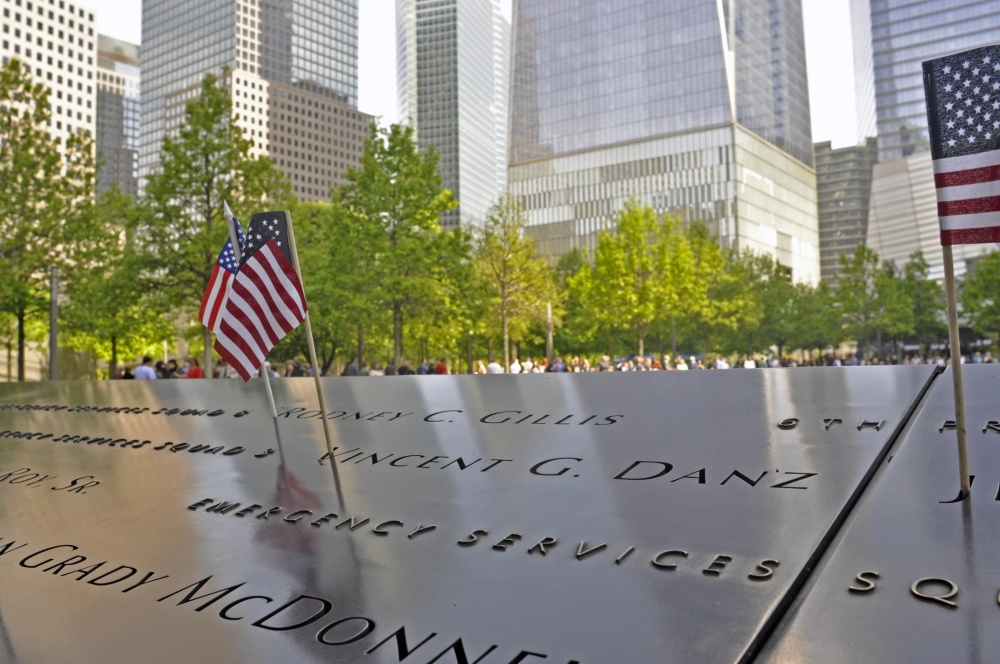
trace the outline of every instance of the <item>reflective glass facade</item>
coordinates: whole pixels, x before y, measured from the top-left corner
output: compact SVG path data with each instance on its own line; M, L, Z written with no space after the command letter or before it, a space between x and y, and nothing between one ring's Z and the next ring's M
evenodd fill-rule
M877 140L872 136L864 144L833 150L829 141L815 145L815 153L818 196L821 266L821 279L836 284L840 269L840 254L853 254L858 244L865 242L872 180L872 169L877 159Z
M301 199L327 199L329 187L338 183L347 167L356 164L370 118L357 111L357 0L143 0L143 33L141 106L140 175L145 175L157 167L164 134L175 130L183 119L185 102L197 96L203 76L229 68L234 113L257 154L272 156L279 169L292 180L294 193Z
M870 0L875 97L877 112L880 161L901 158L927 148L927 127L921 68L922 61L978 47L1000 43L1000 0Z
M800 0L727 0L717 3L700 0L624 0L610 4L601 0L520 0L515 5L510 163L672 133L705 128L735 120L809 165L812 152Z
M856 123L857 127L857 143L860 147L868 138L877 136L877 127L875 103L871 21L869 0L850 0L850 13L855 84Z
M632 195L685 221L705 220L724 246L767 251L792 270L795 280L815 282L819 277L818 230L800 0L677 0L667 3L657 0L515 0L508 180L510 191L525 203L531 232L543 252L557 255L576 247L592 248L599 233Z
M134 196L138 193L138 148L140 125L139 92L140 78L138 46L99 34L98 41L96 145L99 162L96 178L96 193L100 194L116 185L125 193Z
M459 199L459 208L446 214L442 221L447 228L461 222L471 226L482 222L491 204L504 189L506 177L505 151L506 141L507 86L509 66L509 26L500 13L499 0L397 0L397 57L400 115L414 126L419 145L423 148L433 145L439 156L439 169L445 185Z
M937 202L933 168L930 150L925 150L906 157L876 164L873 170L873 177L866 244L884 260L894 261L901 268L914 252L920 250L929 264L929 277L938 281L944 278L943 255L941 249ZM982 255L996 250L995 244L965 244L952 246L955 272L959 279L967 273L971 262Z

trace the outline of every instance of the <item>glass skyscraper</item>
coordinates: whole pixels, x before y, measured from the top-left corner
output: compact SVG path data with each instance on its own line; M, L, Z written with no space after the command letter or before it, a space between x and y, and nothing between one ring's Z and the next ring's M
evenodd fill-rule
M500 13L499 0L397 0L397 69L400 118L414 127L418 143L423 148L433 145L439 156L439 168L444 184L459 200L459 208L446 214L442 220L444 227L454 226L459 220L466 225L477 225L484 220L490 206L505 189L506 169L505 161L510 27Z
M139 46L103 35L98 35L98 53L96 79L97 99L96 138L95 142L99 161L96 177L96 190L99 195L116 185L125 193L135 197L138 192L138 146L140 126L139 89L140 83Z
M940 243L938 211L929 145L921 63L927 60L1000 42L1000 0L852 0L869 9L874 79L874 97L878 126L878 163L874 168L866 243L884 259L903 265L915 251L921 251L929 265L931 278L942 279L944 271ZM961 278L978 257L996 249L992 244L954 245L953 252L955 274ZM854 31L863 32L867 25L851 12Z
M800 0L677 0L668 4L658 0L515 0L508 181L511 192L525 204L531 233L544 253L557 255L576 247L592 249L597 237L628 198L635 197L686 222L705 221L724 246L770 253L800 281L815 282L819 277L818 228L801 9Z
M271 156L279 170L289 177L299 199L328 199L330 186L340 183L346 168L356 164L371 119L357 110L357 32L358 0L143 0L140 173L143 177L157 167L164 134L176 130L183 119L185 102L197 96L203 76L228 69L234 114L258 154Z
M878 124L879 161L896 159L927 149L928 142L921 62L954 53L1000 42L1000 0L870 0L870 21L874 70L874 85Z

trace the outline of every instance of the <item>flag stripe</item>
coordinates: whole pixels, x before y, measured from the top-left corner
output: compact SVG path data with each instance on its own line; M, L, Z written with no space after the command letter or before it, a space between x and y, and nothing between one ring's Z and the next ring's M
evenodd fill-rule
M984 152L954 157L941 158L933 161L933 168L935 173L947 173L996 166L1000 165L1000 150L992 150Z
M239 284L240 291L234 290L231 300L232 306L227 306L227 317L234 326L238 323L249 337L246 343L252 342L260 351L265 353L273 343L268 336L260 331L256 315L250 303L251 298L245 290L242 283Z
M205 314L206 310L211 311L211 307L214 306L219 290L219 272L224 272L217 263L213 267L208 284L201 305L198 316L199 320L203 322L207 327L212 328L207 321Z
M235 335L227 323L220 328L214 347L227 361L245 381L249 380L255 372L254 363L244 351L239 339L232 339Z
M220 294L213 304L207 325L210 330L215 331L218 326L219 315L224 308L229 296L231 285L233 278L232 274L225 269L220 270L221 276L221 281Z
M949 217L959 215L991 213L995 213L1000 211L1000 196L987 196L989 197L938 202L938 213L939 217ZM1000 220L994 220L995 224Z
M988 213L958 215L939 218L942 230L979 228L996 225L996 215L992 213Z
M298 280L292 271L291 280L284 270L285 266L291 268L287 260L279 261L275 252L266 253L267 260L261 263L262 270L267 273L268 278L264 282L270 291L277 305L280 301L282 315L292 324L292 329L299 324L304 317L305 312L301 303L303 298L298 284ZM262 252L268 252L270 247L265 246Z
M1000 180L997 181L985 182L940 188L937 191L937 198L939 202L945 202L1000 196Z
M266 323L264 330L275 343L295 327L287 323L282 315L281 321L275 314L275 309L282 307L283 303L281 299L270 286L266 272L262 269L264 264L256 264L253 270L248 271L246 285L248 289L252 289L255 302L267 305L258 309L258 318L262 324Z
M277 241L272 237L262 246L254 250L241 266L232 284L231 292L221 315L216 343L216 348L246 381L253 376L276 344L304 320L306 307L301 284L289 260L278 248Z
M975 228L963 229L941 230L941 245L947 245L988 243L1000 243L1000 226L988 226Z
M963 170L935 173L935 183L938 188L950 187L1000 181L1000 165L995 165Z

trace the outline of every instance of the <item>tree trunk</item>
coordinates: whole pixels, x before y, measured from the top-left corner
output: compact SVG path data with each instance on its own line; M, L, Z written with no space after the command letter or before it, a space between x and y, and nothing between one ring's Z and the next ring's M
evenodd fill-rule
M24 329L25 319L25 313L23 308L18 310L17 315L17 348L18 355L17 370L18 382L25 382L25 333Z
M672 356L675 360L677 356L676 322L675 318L671 315L671 342Z
M398 366L402 358L403 349L402 338L403 315L402 314L402 303L398 301L393 301L393 323L394 345L394 364Z
M645 356L644 349L644 343L645 331L638 331L638 356L643 357Z
M502 311L502 325L503 347L503 367L504 373L507 373L510 363L509 340L509 322L506 311Z
M359 371L363 367L364 363L364 337L363 328L359 325L358 332L358 348L357 352L358 360L358 367Z
M110 365L108 378L109 380L113 379L117 369L117 335L112 335L111 340L111 365Z
M203 358L203 372L206 379L212 379L212 355L211 332L207 326L203 325L203 341L204 345Z
M473 360L473 343L472 336L471 334L467 336L467 374L473 374L473 368L472 364Z

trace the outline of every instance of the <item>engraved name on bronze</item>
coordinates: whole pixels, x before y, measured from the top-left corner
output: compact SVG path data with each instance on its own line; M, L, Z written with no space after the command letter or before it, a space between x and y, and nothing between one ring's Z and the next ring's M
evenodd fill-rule
M958 609L959 605L957 599L960 593L960 586L952 580L945 577L924 577L914 580L909 586L910 594L919 601L942 606L948 609ZM853 583L847 587L851 594L866 595L876 592L881 578L879 572L873 571L864 571L857 574ZM1000 591L998 591L996 603L1000 604Z
M399 519L373 519L367 515L349 515L310 509L297 509L263 503L244 503L207 497L188 506L188 510L204 515L229 516L262 521L281 522L294 526L349 532L369 532L381 538L405 536L409 539L438 530L438 525L430 523L419 523L414 527ZM490 530L477 527L453 542L460 547L467 550L485 541L494 552L506 552L520 549L530 554L546 557L556 550L578 561L595 557L611 557L619 567L624 560L637 551L635 545L612 550L608 543L580 541L573 547L560 546L559 537L548 534L526 539L522 533L510 531L490 539ZM781 563L775 558L766 558L748 563L737 561L733 555L712 553L690 555L686 550L666 549L653 554L648 560L652 568L668 571L686 567L693 571L698 569L706 576L717 577L734 574L728 566L743 567L742 575L746 578L758 582L770 580Z
M483 424L490 425L516 425L607 426L619 423L626 416L622 414L601 415L597 414L546 413L536 413L520 410L499 410L480 416L469 414ZM327 419L345 422L352 421L370 422L419 421L433 424L452 423L458 418L467 415L463 409L450 409L423 414L390 410L367 410L349 411L337 410L327 413ZM319 419L322 412L301 407L290 407L278 413L278 418L291 419Z
M120 449L151 449L157 451L200 453L211 455L232 456L240 454L246 449L241 446L228 447L224 445L199 443L192 444L185 442L176 443L171 441L156 443L152 441L133 438L102 436L92 436L81 434L56 434L44 432L33 432L13 430L0 430L0 438L7 438L31 441L43 441L66 444L83 444L101 447L116 447Z
M74 478L67 481L59 481L57 476L48 474L38 470L27 467L6 471L0 468L0 488L4 485L15 485L27 488L42 488L47 487L52 490L75 494L85 494L87 489L98 486L102 483L94 478L96 476L88 475Z
M162 602L200 612L218 608L218 618L229 621L247 621L244 625L270 631L285 633L309 627L315 641L328 646L342 646L366 640L364 654L370 655L379 651L394 652L398 662L420 649L422 655L431 656L428 662L452 660L456 661L519 664L543 660L580 664L579 660L551 659L548 654L520 648L481 643L471 644L461 638L439 637L437 631L427 634L408 632L405 626L380 628L378 622L370 617L350 614L327 616L338 604L321 597L301 593L278 606L275 598L252 592L245 581L229 585L213 581L214 574L178 588L165 582L172 575L148 571L142 574L141 567L104 561L94 563L73 544L59 544L35 549L26 542L20 543L0 537L0 563L6 561L4 557L18 552L17 566L98 587L105 587Z
M887 420L871 420L865 419L856 424L856 430L861 431L867 429L873 429L879 432L885 425ZM792 430L797 428L801 422L800 418L790 417L778 421L776 425L778 429L785 430ZM844 419L837 417L828 417L821 420L822 427L826 432L840 427L835 425L843 425Z

